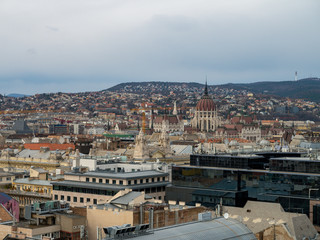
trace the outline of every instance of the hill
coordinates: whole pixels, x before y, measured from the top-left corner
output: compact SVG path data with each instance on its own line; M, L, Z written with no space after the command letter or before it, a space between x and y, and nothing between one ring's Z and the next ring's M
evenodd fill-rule
M262 94L273 95L282 97L286 97L309 100L311 101L320 102L320 78L308 78L295 81L262 82L248 83L234 84L232 83L220 85L210 85L210 88L215 88L215 87L227 89L242 90L246 90L256 94ZM170 92L170 91L183 92L187 90L190 91L203 91L204 84L197 83L173 82L130 82L128 83L122 83L110 88L104 91L123 92L127 92L139 94L143 92L158 93L166 94Z
M260 82L244 84L231 84L219 85L221 87L239 90L247 90L257 94L257 93L261 93L280 96L283 97L297 98L304 99L312 101L320 102L320 78L306 78L308 79L303 79L296 81L291 81L269 82Z

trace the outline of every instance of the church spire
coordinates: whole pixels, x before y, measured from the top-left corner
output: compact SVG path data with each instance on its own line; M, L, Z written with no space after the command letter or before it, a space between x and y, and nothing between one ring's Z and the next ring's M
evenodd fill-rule
M206 76L206 80L204 94L207 95L208 95L208 91L207 82L207 78Z

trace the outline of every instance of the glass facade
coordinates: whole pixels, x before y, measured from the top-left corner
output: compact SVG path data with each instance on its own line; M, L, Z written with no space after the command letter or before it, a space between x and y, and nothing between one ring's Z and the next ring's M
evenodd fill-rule
M270 164L269 162L270 170L279 171L301 172L310 173L320 173L320 161L310 160L305 160L303 161L295 159L270 159Z
M214 167L233 168L254 169L264 169L265 165L269 163L268 159L262 156L240 156L220 155L191 155L190 158L190 165L197 166L207 166Z
M175 187L189 188L191 192L193 201L197 202L201 202L206 205L215 204L221 199L226 198L237 198L237 194L247 192L247 200L254 200L272 202L279 202L286 211L304 213L309 215L310 209L309 203L310 199L316 199L320 198L320 174L312 174L314 175L263 171L258 171L241 169L225 169L197 167L174 166L172 169L172 185ZM227 205L234 205L233 201L225 201ZM246 195L241 195L242 199Z

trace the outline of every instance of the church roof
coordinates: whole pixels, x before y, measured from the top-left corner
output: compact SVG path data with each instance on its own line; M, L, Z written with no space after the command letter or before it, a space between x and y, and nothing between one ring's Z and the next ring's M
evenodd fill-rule
M161 116L157 116L154 121L154 123L162 123L164 119L165 120L168 120L169 122L169 124L177 124L179 121L178 117L175 115L165 115Z
M197 104L196 109L198 111L213 111L217 108L216 107L214 103L212 98L208 95L204 95Z
M208 95L207 82L206 84L204 94L200 100L197 104L196 109L198 111L214 111L216 108L212 98Z

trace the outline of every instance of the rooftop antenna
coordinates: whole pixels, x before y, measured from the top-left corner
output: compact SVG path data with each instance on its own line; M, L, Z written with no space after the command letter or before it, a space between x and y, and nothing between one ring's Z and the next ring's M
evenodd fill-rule
M298 74L296 70L295 73L295 81L297 81L298 80L297 75Z

